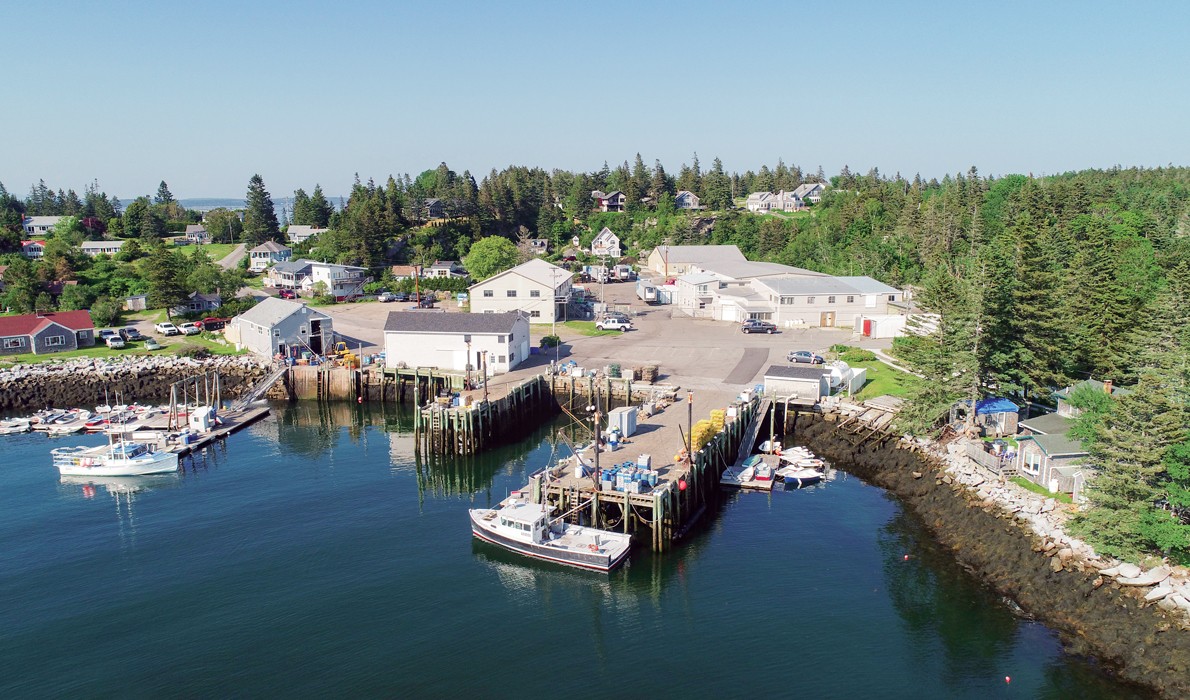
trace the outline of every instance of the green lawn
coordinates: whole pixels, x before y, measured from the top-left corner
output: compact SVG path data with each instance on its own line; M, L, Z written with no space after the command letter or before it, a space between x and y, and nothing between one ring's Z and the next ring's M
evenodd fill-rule
M863 368L867 370L866 383L854 398L860 401L882 395L903 396L908 394L910 384L916 377L892 368L874 357L871 353L857 348L849 348L838 355L853 368Z
M217 262L228 255L237 246L234 244L227 244L213 243L200 246L192 245L178 246L176 250L190 256L196 248L201 248L213 261Z
M248 351L237 351L233 345L224 341L222 333L202 333L196 336L173 336L169 341L161 343L167 345L166 350L179 354L184 354L188 348L197 346L203 348L216 355L235 355L244 354Z
M1020 476L1016 476L1011 479L1013 483L1029 491L1045 496L1054 498L1058 501L1064 503L1073 503L1072 499L1070 495L1065 493L1053 493L1041 486L1032 482L1025 478Z
M610 330L600 330L595 327L595 322L591 321L565 321L562 325L583 335L595 337L610 335L619 335L622 331Z
M8 355L0 358L0 362L31 364L51 361L84 358L116 358L131 355L155 354L155 352L145 351L141 342L130 342L122 349L111 349L102 343L90 348L85 348L73 351L56 353L38 354L27 353L16 355Z

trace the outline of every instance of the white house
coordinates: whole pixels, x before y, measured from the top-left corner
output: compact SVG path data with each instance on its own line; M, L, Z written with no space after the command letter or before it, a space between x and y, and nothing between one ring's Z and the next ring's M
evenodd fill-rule
M594 238L591 245L591 254L598 257L620 258L622 254L619 237L607 227L604 227Z
M592 198L596 200L595 204L599 211L604 212L621 212L625 210L627 196L621 191L616 191L605 193L599 190L593 190L591 193Z
M805 183L795 188L793 195L804 202L812 204L817 204L820 200L822 195L825 191L826 185L822 183Z
M324 228L319 228L308 225L291 225L287 229L286 234L289 242L296 244L304 242L325 232L330 229Z
M187 241L197 245L206 244L210 242L210 235L203 225L199 224L190 224L185 227L184 234Z
M777 193L763 192L752 193L748 195L745 206L748 211L759 213L768 213L772 211L778 211L789 212L796 211L804 207L804 201L794 192L781 191Z
M340 300L362 294L364 285L372 280L363 267L313 261L306 259L278 262L268 269L264 282L265 287L296 290L311 294L316 284L321 281L326 285L328 294Z
M21 242L22 248L21 252L23 256L29 259L39 259L43 257L45 244L45 240L25 240Z
M551 323L565 318L566 305L571 293L572 272L536 258L471 286L469 290L470 307L472 314L490 314L520 311L526 315L531 323Z
M237 350L247 349L257 354L266 356L299 357L306 351L320 356L333 347L333 332L332 321L329 316L302 303L270 297L261 301L251 309L233 318L225 328L225 337L236 346Z
M90 257L95 257L101 254L105 254L113 256L119 253L126 242L120 239L119 241L84 241L80 246L82 253Z
M674 198L674 205L676 209L683 210L698 210L702 209L700 202L700 198L692 192L684 190L677 192Z
M255 272L260 272L277 263L289 261L293 250L274 241L268 240L249 251L250 262L248 271Z
M32 236L45 236L49 234L57 224L64 217L60 216L27 216L23 218L22 225L25 234Z
M422 269L422 278L448 278L463 279L469 276L466 270L460 262L451 260L443 261L436 260L433 264Z
M443 313L420 311L389 312L384 329L385 343L385 363L387 368L408 367L430 367L460 371L479 371L486 364L488 375L507 373L527 359L530 353L529 323L527 318L519 312L480 314Z
M198 292L193 292L180 304L172 308L172 313L179 315L190 313L199 313L213 311L221 307L223 302L221 295L216 293L212 294L206 294Z

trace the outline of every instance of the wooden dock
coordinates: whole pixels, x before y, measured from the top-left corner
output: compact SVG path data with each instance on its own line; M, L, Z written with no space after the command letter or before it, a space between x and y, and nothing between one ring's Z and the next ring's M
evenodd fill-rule
M573 461L567 462L563 468L539 472L531 476L527 490L531 501L551 504L575 523L649 537L653 551L664 551L700 520L701 516L717 503L721 495L719 481L724 470L729 468L746 434L756 435L753 422L759 422L758 402L754 399L746 402L735 401L728 406L734 410L722 429L690 458L679 458L682 444L678 427L684 418L688 421L689 404L684 401L671 405L662 412L638 419L639 436L633 436L617 450L600 450L599 468L607 468L627 462L639 463L643 454L649 455L650 468L658 472L657 484L643 493L600 490L594 470L594 452L589 448L580 452L583 464L592 469L592 476L575 476Z

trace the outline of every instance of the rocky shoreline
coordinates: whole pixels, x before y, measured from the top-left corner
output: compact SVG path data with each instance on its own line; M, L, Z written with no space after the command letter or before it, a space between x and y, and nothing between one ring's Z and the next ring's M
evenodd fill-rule
M855 446L839 438L830 420L799 421L796 441L852 473L891 492L923 519L939 542L951 549L959 562L1035 618L1056 630L1071 653L1094 657L1124 679L1171 697L1190 697L1190 570L1165 564L1146 570L1097 555L1090 546L1066 534L1062 527L1068 513L1053 501L993 478L963 455L961 445L943 446L927 441L907 439Z
M92 407L109 401L113 403L165 403L170 399L170 384L207 371L218 371L223 398L233 398L264 377L269 369L267 363L252 356L218 356L202 359L162 355L152 355L115 359L81 359L14 366L0 371L0 413L11 414L27 413L48 407Z

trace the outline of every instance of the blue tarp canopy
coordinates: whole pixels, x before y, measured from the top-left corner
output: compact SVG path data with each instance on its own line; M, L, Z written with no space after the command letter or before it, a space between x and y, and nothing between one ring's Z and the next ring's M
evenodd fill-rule
M1001 413L1016 413L1020 410L1018 406L1008 399L997 397L990 397L977 401L976 406L976 414L981 415Z

